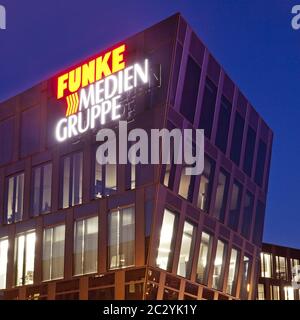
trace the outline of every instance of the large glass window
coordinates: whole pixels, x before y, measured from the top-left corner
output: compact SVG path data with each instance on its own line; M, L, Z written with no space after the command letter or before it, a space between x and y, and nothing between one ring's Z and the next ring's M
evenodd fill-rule
M184 224L181 246L180 252L179 259L177 274L183 277L189 278L191 273L192 264L193 252L194 254L195 236L196 234L195 229L196 229L194 225L186 221Z
M125 180L126 190L131 190L135 189L136 185L136 177L137 165L132 164L128 163L126 166L126 172L125 174L126 178ZM116 187L117 182L116 184L115 182L115 191L117 186ZM116 176L115 179L116 181Z
M7 271L8 253L8 240L7 238L4 238L0 239L0 289L5 289L6 287L6 277Z
M220 169L218 180L215 203L214 210L214 216L219 220L223 222L225 217L225 214L227 199L229 184L229 174L225 171L222 169Z
M250 289L250 285L251 267L251 260L248 256L244 256L243 261L243 269L241 285L241 292L240 296L242 300L247 300Z
M270 288L270 296L271 300L280 300L280 287L276 285L271 285Z
M78 204L82 203L82 180L83 160L83 156L82 152L81 152L70 155L63 158L63 173L61 176L62 195L61 200L61 207L64 208Z
M258 284L258 300L265 300L265 288L264 284Z
M109 262L109 269L121 268L135 265L135 206L126 208L120 209L110 212L109 217L109 248L108 252Z
M15 285L18 286L30 284L33 284L35 255L35 232L28 232L24 234L17 235L15 241Z
M174 240L176 232L175 227L176 219L176 215L165 208L162 224L160 235L158 251L156 262L157 266L162 269L170 271L173 257L174 244Z
M276 256L275 258L276 278L279 279L287 280L287 262L285 257L280 256Z
M232 160L238 167L240 163L241 151L243 137L244 125L245 121L239 113L237 112L235 115L235 121L233 131L231 146L230 155L231 160Z
M242 192L242 185L236 181L234 181L232 189L230 206L229 215L229 219L228 224L231 229L236 230L238 229L240 213L241 206Z
M74 275L88 274L89 273L97 272L98 242L98 217L87 218L89 219L80 220L75 222L74 243Z
M263 232L264 223L265 209L265 205L260 201L258 201L257 204L256 211L254 228L253 233L253 242L257 245L261 245Z
M12 223L17 222L22 220L23 212L24 185L24 173L23 173L13 176L7 178L6 185L7 198L6 199L6 213L7 223Z
M219 240L218 239L216 254L214 262L213 281L212 286L213 288L218 290L222 290L223 285L224 271L225 264L226 260L227 250L227 246L223 241Z
M250 235L252 222L254 205L254 195L247 191L245 197L243 207L243 215L242 228L241 232L244 237L248 239L249 239Z
M186 175L185 172L185 166L182 166L181 173L179 188L179 195L186 199L190 200L191 202L192 198L192 193L193 189L191 186L191 182L194 182L194 180L192 176L190 175Z
M272 255L268 253L263 253L262 251L261 256L261 277L270 278L272 278Z
M239 263L239 259L240 255L239 251L233 248L231 251L229 267L228 278L227 283L227 287L226 292L231 295L235 295L237 282L238 271Z
M46 213L50 212L51 208L51 194L52 172L52 165L53 164L50 163L37 167L33 169L33 181L32 204L32 213L35 217L41 213Z
M3 164L8 162L11 161L13 153L14 143L13 144L14 138L14 128L15 118L13 117L11 118L10 118L0 122L0 164Z
M43 248L43 280L50 280L62 278L64 277L64 261L65 239L65 226L63 225L45 229L44 231Z
M244 155L244 159L243 168L244 171L250 178L252 174L252 169L254 153L256 136L256 132L249 126L248 127L247 134L245 151Z
M294 300L294 291L293 287L289 286L285 286L284 289L284 299L287 300Z
M212 81L209 80L209 78L206 78L204 93L201 111L200 118L199 127L200 129L204 129L204 133L206 137L210 138L211 134L214 116L216 99L217 93L217 88Z
M198 197L197 206L202 210L206 212L208 212L210 203L212 187L213 183L215 166L215 162L211 159L209 157L205 156L204 163L204 170L200 178L200 183Z
M267 147L265 143L261 140L260 139L258 149L256 165L255 174L255 182L260 186L262 186L263 180L264 169L265 167L266 155Z
M197 277L197 282L204 284L207 284L209 268L211 259L211 255L213 239L212 236L204 232L202 232L201 242L200 247L198 262L197 267L197 274L196 279Z
M184 85L182 95L180 110L181 114L185 117L193 124L198 94L199 80L200 82L201 69L191 56L189 55L186 69Z
M96 198L100 198L104 196L108 196L116 192L117 188L117 165L113 164L109 164L103 165L99 164L96 160L95 168L94 197ZM136 166L130 166L130 185L129 189L135 187L135 172Z
M219 112L218 125L215 143L223 153L226 153L228 139L228 135L230 122L231 110L232 106L230 102L223 96L222 95L221 102L220 110Z

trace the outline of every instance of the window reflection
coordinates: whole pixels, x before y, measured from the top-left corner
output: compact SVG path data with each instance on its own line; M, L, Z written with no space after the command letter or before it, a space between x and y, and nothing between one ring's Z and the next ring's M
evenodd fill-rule
M8 178L7 181L7 189L6 210L6 214L7 222L8 224L20 221L22 220L23 212L23 208L24 186L24 173L22 173Z
M214 262L213 281L212 286L213 288L218 290L222 290L223 284L223 280L225 263L226 257L227 245L223 242L219 240L218 239L216 255Z
M240 255L238 250L232 248L231 253L229 266L229 270L227 284L227 293L231 295L235 295L236 286L237 282L238 269L239 263L239 257Z
M224 221L225 213L227 198L229 182L229 175L225 171L221 169L219 175L217 188L216 195L214 211L214 216L219 220L223 222Z
M251 262L249 257L248 256L244 256L243 261L243 271L242 276L241 291L241 295L240 293L241 299L246 300L248 299L248 296L250 288L250 280L251 266Z

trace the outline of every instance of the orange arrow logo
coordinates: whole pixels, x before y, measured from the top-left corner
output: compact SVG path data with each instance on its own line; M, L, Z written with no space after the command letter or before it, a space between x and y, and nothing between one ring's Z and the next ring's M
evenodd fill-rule
M78 93L76 92L66 97L67 104L66 117L71 116L69 115L75 114L78 110L79 104L79 100Z

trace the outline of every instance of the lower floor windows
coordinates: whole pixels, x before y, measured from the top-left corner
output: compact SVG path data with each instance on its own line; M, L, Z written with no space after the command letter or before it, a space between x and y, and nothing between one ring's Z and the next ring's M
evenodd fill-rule
M226 288L227 293L231 295L235 295L237 281L238 271L239 261L239 257L240 255L238 250L234 249L232 249L231 252L229 266L229 270L227 284L227 290Z
M212 246L213 240L212 236L204 232L202 232L202 233L199 256L198 260L197 269L197 273L196 277L198 282L203 284L207 284L209 267L210 266L211 256Z
M66 226L62 225L51 228L44 229L43 253L43 281L64 278L64 261L65 239L65 227Z
M4 238L0 239L0 289L5 289L6 287L6 275L7 271L8 251L8 239Z
M280 290L279 286L273 285L271 285L270 288L270 296L271 300L280 300Z
M264 284L258 284L257 292L257 296L258 300L265 300L265 288Z
M160 235L158 251L156 262L157 266L162 269L166 270L170 270L172 262L174 246L174 239L175 229L176 215L169 210L165 209L163 217L162 225Z
M287 287L284 287L284 300L294 300L294 291L293 287L289 286L285 286Z
M225 243L218 239L216 255L215 257L214 264L213 279L212 286L213 288L218 290L222 290L223 285L224 269L227 251L227 246Z
M34 276L34 272L35 250L35 232L28 232L24 234L17 235L15 241L15 285L18 286L30 284L33 284Z
M126 208L120 209L113 211L109 214L109 226L108 253L109 269L121 268L135 265L135 209L133 206Z
M74 275L78 275L92 273L97 272L98 246L98 217L87 218L89 219L80 220L75 222L74 233Z
M243 261L243 266L241 288L240 298L243 300L247 300L250 289L250 283L251 265L251 261L249 257L248 256L244 256Z

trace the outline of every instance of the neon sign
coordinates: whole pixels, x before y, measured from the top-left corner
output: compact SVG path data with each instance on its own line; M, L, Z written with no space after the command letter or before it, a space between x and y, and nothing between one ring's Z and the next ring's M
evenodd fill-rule
M147 58L143 62L127 66L124 57L126 47L124 44L108 52L64 73L57 78L57 99L66 99L67 108L65 117L58 121L55 131L56 139L61 142L95 128L99 124L103 126L110 121L114 121L121 118L121 113L122 105L121 98L122 94L149 82L149 64Z

